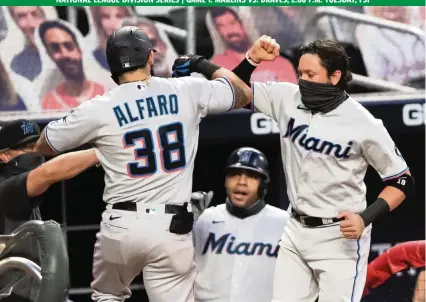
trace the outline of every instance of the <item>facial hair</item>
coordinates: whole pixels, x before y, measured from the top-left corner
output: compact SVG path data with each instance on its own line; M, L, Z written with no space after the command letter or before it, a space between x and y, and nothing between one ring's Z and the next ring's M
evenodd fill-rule
M249 49L250 45L249 40L246 38L243 39L239 41L226 41L227 47L239 53L244 53Z
M84 76L83 65L81 60L77 60L66 58L58 61L57 60L57 65L67 80L83 80ZM72 67L69 66L72 65Z

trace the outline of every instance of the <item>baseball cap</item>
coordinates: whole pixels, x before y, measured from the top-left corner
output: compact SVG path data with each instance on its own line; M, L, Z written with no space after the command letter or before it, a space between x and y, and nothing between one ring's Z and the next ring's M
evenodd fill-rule
M0 152L13 148L18 148L26 144L37 141L40 136L41 131L38 125L34 122L27 120L15 120L17 121L10 122L0 127Z

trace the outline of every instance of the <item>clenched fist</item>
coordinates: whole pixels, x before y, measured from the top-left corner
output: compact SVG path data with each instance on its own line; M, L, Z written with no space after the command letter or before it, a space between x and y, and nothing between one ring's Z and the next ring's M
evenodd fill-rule
M249 58L256 63L259 63L263 61L272 61L280 55L280 46L274 38L273 40L270 36L264 35L256 40L255 44L249 49L248 54Z
M172 67L172 77L182 77L189 76L193 72L198 72L197 67L197 63L204 57L200 56L191 54L187 54L187 55L180 56L176 58Z
M337 218L343 218L344 220L340 222L340 230L345 238L350 239L357 239L361 236L363 232L365 227L364 222L360 215L344 211L338 214Z

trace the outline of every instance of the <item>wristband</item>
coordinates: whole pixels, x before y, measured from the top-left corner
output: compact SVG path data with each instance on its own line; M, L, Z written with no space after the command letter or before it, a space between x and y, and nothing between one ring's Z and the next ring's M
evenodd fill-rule
M365 227L366 227L378 218L390 212L390 208L388 203L383 199L382 198L378 198L374 203L369 206L366 210L359 214L362 219L363 219Z
M242 60L239 65L232 70L232 72L240 78L243 82L249 86L251 86L250 80L252 74L256 68L257 67L252 64L251 64L247 58L243 60Z
M197 63L197 70L204 75L207 79L211 80L214 73L215 72L221 68L221 67L213 63L208 60L203 58L204 59L200 59Z
M252 65L256 67L261 63L258 63L254 62L249 56L247 51L245 57L248 62Z

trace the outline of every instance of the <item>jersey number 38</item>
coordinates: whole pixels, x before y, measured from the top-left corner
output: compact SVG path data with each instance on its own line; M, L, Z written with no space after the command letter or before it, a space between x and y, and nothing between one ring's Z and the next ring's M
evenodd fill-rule
M127 164L127 172L130 177L143 177L151 175L157 172L158 160L159 158L162 170L166 172L173 172L186 166L183 130L183 126L180 122L171 124L160 126L156 132L155 136L160 150L158 158L154 146L154 139L152 131L148 128L127 132L124 134L123 141L124 148L134 148L134 155L137 162L131 162ZM142 147L135 148L136 141L142 141Z

